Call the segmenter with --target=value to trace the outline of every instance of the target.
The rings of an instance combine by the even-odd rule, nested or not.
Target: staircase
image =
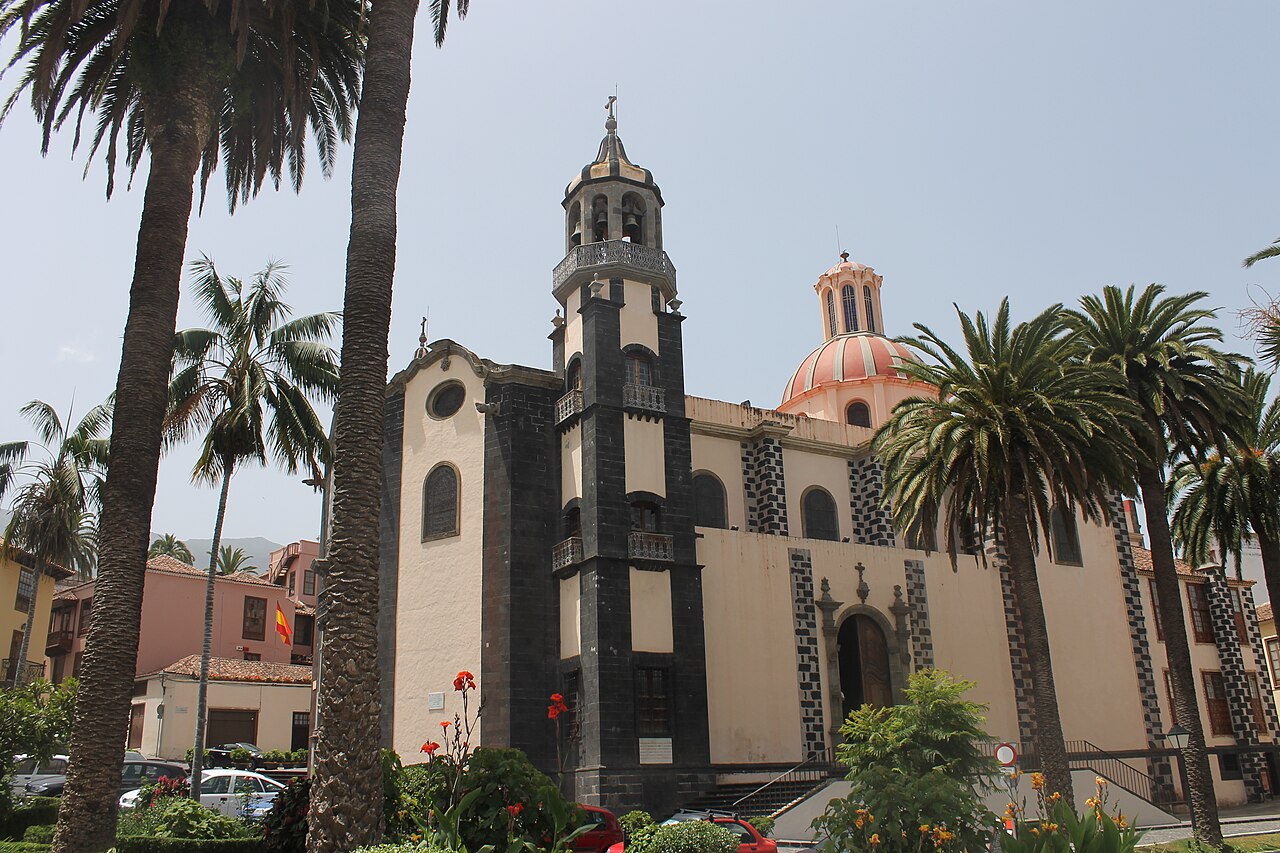
[[[832,767],[823,760],[810,759],[766,783],[755,782],[722,784],[683,806],[690,810],[721,810],[745,816],[774,816],[808,795],[826,783],[833,775]]]

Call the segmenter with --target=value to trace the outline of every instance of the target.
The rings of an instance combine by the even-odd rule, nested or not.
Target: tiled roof
[[[311,667],[258,661],[249,661],[212,657],[210,661],[209,677],[213,680],[225,681],[294,684],[310,684],[312,672]],[[161,672],[195,677],[199,677],[200,655],[190,655],[164,668]]]
[[[314,607],[304,602],[298,601],[300,602],[295,602],[295,613],[301,615],[317,615],[317,609]]]
[[[1140,571],[1153,572],[1153,564],[1150,550],[1143,548],[1134,547],[1132,550],[1135,566]],[[1178,575],[1193,576],[1199,576],[1189,564],[1182,560],[1174,560]]]
[[[1256,618],[1260,622],[1274,619],[1272,604],[1269,602],[1265,602],[1256,607]]]
[[[20,565],[34,570],[35,558],[26,550],[16,545],[11,548],[9,556]],[[72,577],[76,572],[54,563],[47,563],[45,569],[44,574],[54,578],[56,582]],[[0,536],[0,556],[3,556],[4,539]]]
[[[199,576],[207,577],[207,568],[200,568],[184,563],[169,555],[157,555],[148,559],[147,566],[148,570]],[[248,572],[237,572],[232,574],[218,576],[224,579],[253,584],[269,586],[275,586],[271,582],[254,573]]]

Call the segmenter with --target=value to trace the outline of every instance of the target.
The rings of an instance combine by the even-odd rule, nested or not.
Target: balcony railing
[[[67,653],[71,651],[75,633],[72,629],[61,629],[50,632],[47,637],[46,646],[46,655],[50,656]]]
[[[666,413],[665,389],[653,386],[634,384],[625,384],[623,390],[623,404],[625,408],[662,413]]]
[[[553,571],[557,571],[564,568],[581,563],[583,559],[583,540],[579,537],[572,537],[554,545],[552,557]]]
[[[674,560],[673,536],[639,531],[634,531],[629,534],[628,541],[628,555],[631,559],[670,562]]]
[[[674,292],[676,276],[676,269],[664,251],[623,240],[612,240],[575,247],[553,270],[553,289],[557,289],[577,272],[597,267],[624,266],[648,272],[666,280]]]
[[[9,689],[13,687],[18,671],[17,661],[9,659],[0,659],[0,674],[3,674],[3,680],[0,684],[1,688]],[[28,662],[24,664],[22,683],[27,684],[34,680],[44,677],[45,667],[43,663]]]
[[[558,425],[581,413],[583,409],[583,393],[579,390],[574,390],[566,394],[557,401],[555,413],[555,421]]]

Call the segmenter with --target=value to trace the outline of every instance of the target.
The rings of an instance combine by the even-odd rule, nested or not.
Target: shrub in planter
[[[618,818],[619,824],[628,843],[635,832],[643,828],[654,825],[654,820],[648,812],[641,810],[633,810]]]
[[[766,816],[749,817],[748,821],[762,836],[767,838],[771,833],[775,825],[775,821],[772,817]]]
[[[28,842],[46,844],[51,844],[55,828],[55,824],[31,825],[26,830],[21,841]]]
[[[705,821],[687,821],[658,827],[647,840],[642,853],[736,853],[739,849],[738,837],[728,829]]]
[[[296,779],[291,782],[284,791],[277,793],[270,810],[263,821],[263,850],[273,853],[305,853],[307,828],[306,816],[309,806],[310,779]]]

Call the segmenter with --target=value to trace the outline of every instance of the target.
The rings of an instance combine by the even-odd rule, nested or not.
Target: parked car
[[[120,791],[128,791],[139,788],[148,782],[152,782],[162,777],[183,778],[187,777],[187,769],[183,764],[152,759],[136,759],[127,757],[123,764]],[[60,796],[63,792],[66,780],[64,759],[61,771],[55,774],[40,775],[32,777],[26,782],[23,793],[32,796]]]
[[[777,843],[770,839],[765,838],[746,820],[732,813],[715,811],[692,811],[682,810],[663,822],[664,825],[693,820],[705,820],[728,829],[739,837],[739,853],[777,853]],[[620,842],[609,849],[607,853],[623,853],[624,847]]]
[[[606,853],[610,848],[624,840],[624,834],[615,815],[606,809],[590,806],[581,806],[592,828],[572,841],[573,850],[585,853]]]
[[[15,774],[11,782],[11,789],[16,797],[32,794],[27,789],[27,785],[35,781],[37,785],[42,785],[47,777],[64,777],[68,759],[67,755],[56,755],[44,762],[39,762],[33,757],[19,756],[15,768]]]
[[[263,754],[262,750],[253,743],[235,742],[207,748],[206,753],[210,767],[226,767],[231,765],[231,754],[237,750],[243,750],[249,753],[250,757],[249,762],[250,769],[255,769]]]
[[[275,780],[256,772],[245,770],[217,768],[202,772],[200,801],[202,805],[231,816],[241,816],[265,804],[268,811],[273,798],[286,787]],[[132,790],[121,796],[119,802],[120,808],[134,808],[139,804],[140,790]]]

